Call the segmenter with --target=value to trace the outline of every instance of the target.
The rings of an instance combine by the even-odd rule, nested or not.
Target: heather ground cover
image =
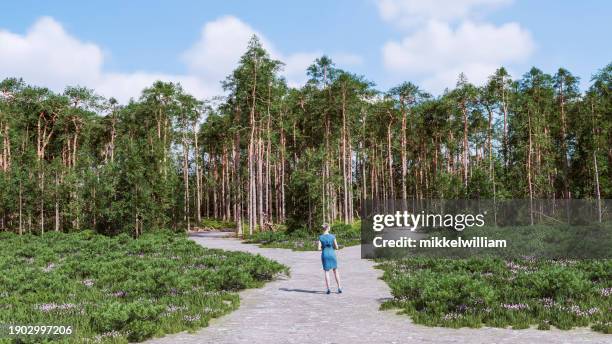
[[[72,325],[72,335],[6,337],[7,329],[3,330],[4,340],[0,335],[0,342],[32,343],[41,341],[123,343],[186,330],[193,330],[207,325],[210,319],[230,312],[239,306],[238,290],[259,287],[279,274],[288,272],[286,267],[266,258],[245,253],[203,248],[182,235],[166,233],[148,233],[137,239],[124,235],[108,237],[86,231],[73,234],[47,233],[40,237],[0,233],[0,324],[33,325]]]
[[[552,328],[569,329],[576,327],[588,327],[603,333],[612,333],[612,260],[544,260],[528,259],[506,260],[495,258],[449,259],[419,257],[413,258],[378,260],[378,267],[384,270],[383,280],[390,286],[393,298],[383,304],[382,309],[399,309],[401,313],[409,315],[414,322],[431,326],[458,327],[509,327],[520,329],[534,326],[543,330]]]

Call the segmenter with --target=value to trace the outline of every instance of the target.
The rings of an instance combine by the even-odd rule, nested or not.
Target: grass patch
[[[252,235],[245,234],[244,238],[246,243],[254,243],[258,244],[262,247],[275,248],[285,248],[297,251],[317,251],[318,236],[322,233],[309,231],[304,229],[290,231],[285,230],[277,231],[266,231],[256,232]],[[335,235],[340,248],[345,247],[352,246],[360,244],[360,222],[356,222],[351,225],[339,223],[332,225],[330,233]]]
[[[41,237],[0,233],[0,324],[31,325],[72,325],[73,334],[69,336],[47,336],[46,340],[64,342],[97,342],[124,343],[207,326],[209,320],[235,310],[239,305],[238,290],[259,287],[280,273],[289,273],[285,266],[261,256],[204,248],[182,236],[168,233],[148,233],[136,240],[124,235],[107,237],[87,231],[73,234],[47,233]],[[21,343],[43,342],[42,337],[24,336],[13,341]]]
[[[495,327],[510,327],[518,329],[536,326],[540,329],[548,329],[552,326],[562,329],[590,326],[593,330],[612,334],[612,260],[530,260],[526,259],[507,261],[495,258],[456,259],[425,258],[421,257],[392,260],[379,260],[377,267],[384,270],[383,278],[391,288],[393,299],[382,304],[383,309],[400,309],[402,313],[409,315],[415,323],[431,326],[458,327],[480,327],[484,325]]]

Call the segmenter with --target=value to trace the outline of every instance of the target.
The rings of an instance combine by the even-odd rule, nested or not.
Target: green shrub
[[[100,334],[114,330],[123,330],[127,324],[130,317],[129,312],[125,304],[118,302],[110,302],[102,304],[92,311],[90,321],[93,329]]]
[[[310,251],[317,250],[318,237],[322,234],[320,231],[310,231],[304,228],[297,228],[299,229],[274,231],[261,231],[255,232],[251,235],[246,234],[244,237],[246,243],[254,243],[259,244],[263,247],[283,248],[287,248],[299,251]],[[335,235],[340,247],[354,246],[360,244],[360,222],[358,221],[351,225],[340,223],[332,224],[330,232]]]
[[[226,221],[218,219],[210,218],[206,218],[204,219],[203,219],[198,227],[205,230],[217,230],[230,229],[234,229],[236,226],[235,222],[231,221]]]
[[[151,337],[156,333],[157,327],[155,323],[150,321],[136,319],[136,320],[130,322],[126,329],[128,334],[127,337],[128,340],[134,342],[139,342]]]

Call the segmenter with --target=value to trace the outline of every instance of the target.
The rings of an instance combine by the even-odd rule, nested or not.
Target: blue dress
[[[319,236],[319,241],[321,242],[322,250],[321,257],[323,268],[326,271],[337,268],[337,260],[334,248],[334,244],[335,236],[331,234],[324,234]]]

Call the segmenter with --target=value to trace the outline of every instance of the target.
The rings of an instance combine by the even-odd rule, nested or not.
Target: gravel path
[[[237,239],[225,238],[218,233],[212,234],[194,234],[191,239],[206,247],[248,252],[262,255],[280,262],[291,268],[291,277],[267,283],[263,288],[246,290],[240,293],[241,304],[239,309],[225,316],[211,321],[210,326],[192,334],[180,333],[149,341],[149,343],[196,343],[227,344],[246,343],[250,344],[365,343],[570,343],[612,343],[612,336],[581,329],[566,331],[555,330],[543,331],[534,329],[518,330],[489,328],[473,329],[454,329],[429,327],[413,324],[407,316],[397,315],[392,311],[379,311],[379,305],[384,299],[390,297],[389,289],[380,278],[382,271],[374,269],[371,261],[361,259],[359,246],[349,247],[338,252],[339,267],[343,284],[343,294],[325,295],[319,252],[295,252],[285,249],[270,249],[242,243]]]

